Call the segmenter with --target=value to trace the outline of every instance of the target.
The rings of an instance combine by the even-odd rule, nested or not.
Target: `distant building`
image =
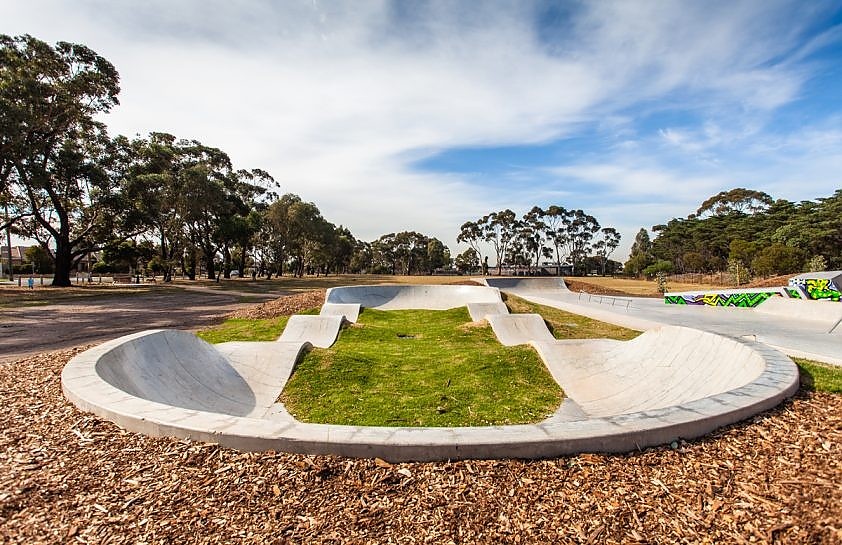
[[[18,266],[24,263],[26,259],[25,254],[29,247],[30,246],[11,246],[12,260],[12,265]],[[4,267],[8,267],[9,260],[8,257],[8,246],[0,246],[0,260],[2,260]]]

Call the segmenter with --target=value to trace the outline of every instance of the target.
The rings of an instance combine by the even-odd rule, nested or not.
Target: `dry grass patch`
[[[601,294],[652,297],[663,297],[658,291],[657,281],[622,278],[601,277],[566,277],[565,282],[572,291],[583,290],[588,293]],[[668,282],[668,291],[698,291],[723,289],[723,287],[709,284],[675,283]]]

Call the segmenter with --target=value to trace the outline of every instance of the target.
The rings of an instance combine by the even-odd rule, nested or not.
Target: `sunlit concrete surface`
[[[547,287],[543,279],[501,279],[488,277],[484,279],[490,286],[494,286],[530,301],[611,323],[643,331],[665,325],[680,325],[732,337],[755,340],[773,347],[792,357],[801,357],[836,365],[842,365],[842,326],[838,323],[842,316],[842,303],[825,301],[809,301],[772,297],[754,309],[744,308],[681,305],[667,305],[659,298],[623,297],[592,295]]]
[[[537,458],[584,452],[622,452],[701,435],[774,406],[797,390],[798,372],[791,360],[772,348],[747,339],[732,338],[683,327],[656,328],[631,341],[556,341],[538,315],[508,315],[496,288],[459,286],[444,290],[442,286],[359,286],[329,290],[324,316],[294,316],[295,330],[276,342],[240,342],[211,345],[186,332],[154,330],[117,338],[78,355],[63,369],[62,384],[66,397],[79,407],[140,433],[209,441],[244,450],[267,450],[382,458],[394,461],[476,458]],[[494,330],[504,344],[532,344],[567,395],[554,415],[535,425],[449,428],[399,428],[305,424],[294,419],[277,400],[303,351],[318,342],[324,344],[344,320],[359,312],[358,305],[385,308],[450,308],[479,304]]]

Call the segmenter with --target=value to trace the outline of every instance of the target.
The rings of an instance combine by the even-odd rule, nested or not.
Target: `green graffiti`
[[[802,287],[810,299],[817,300],[828,300],[838,302],[842,299],[842,290],[829,279],[809,278],[799,278],[789,280],[789,286],[798,286]]]
[[[716,293],[685,295],[671,295],[665,296],[665,303],[668,304],[731,307],[752,308],[767,300],[771,296],[780,296],[780,292],[774,291],[772,292],[744,293]]]
[[[806,290],[812,300],[813,299],[818,300],[827,299],[838,302],[842,295],[828,279],[806,279]]]

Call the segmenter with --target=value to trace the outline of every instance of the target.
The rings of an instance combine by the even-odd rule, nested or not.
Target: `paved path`
[[[834,334],[828,334],[825,325],[817,322],[760,313],[752,309],[698,306],[666,305],[662,299],[606,296],[591,296],[563,290],[545,289],[533,289],[515,286],[504,290],[536,303],[542,304],[634,329],[647,330],[660,325],[681,325],[733,337],[755,340],[774,347],[791,356],[803,357],[842,366],[842,334],[834,330]]]
[[[0,310],[0,362],[8,362],[26,355],[97,342],[148,329],[167,328],[194,330],[219,322],[225,314],[243,305],[240,299],[243,295],[251,297],[253,302],[277,297],[277,294],[256,294],[196,288],[189,290],[167,289],[153,289],[143,293],[84,298],[43,306],[30,306]]]

